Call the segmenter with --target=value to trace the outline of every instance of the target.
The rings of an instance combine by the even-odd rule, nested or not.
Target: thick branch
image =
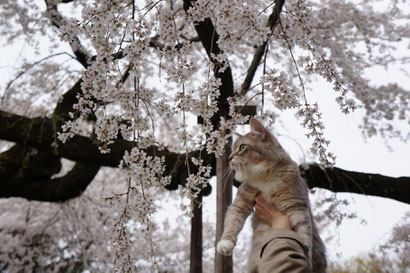
[[[83,65],[85,67],[89,66],[89,62],[90,56],[87,51],[81,44],[80,39],[79,41],[78,37],[74,37],[74,41],[70,42],[70,45],[76,57],[77,61]],[[63,24],[64,20],[63,16],[59,13],[57,9],[57,5],[52,3],[48,3],[51,1],[45,0],[46,5],[48,11],[50,15],[50,19],[52,24],[59,29],[60,29],[61,25]]]
[[[55,150],[58,155],[74,161],[86,163],[91,162],[99,165],[106,166],[117,167],[125,151],[132,149],[132,143],[124,140],[117,140],[114,144],[110,145],[111,153],[107,154],[101,154],[98,148],[98,144],[88,137],[77,135],[70,139],[64,144],[59,141],[56,137],[57,129],[54,125],[52,120],[47,118],[29,118],[5,112],[0,110],[0,122],[2,125],[0,128],[0,139],[21,143],[47,151]],[[58,146],[52,149],[54,143]],[[156,153],[161,155],[161,151]]]
[[[81,92],[81,87],[82,79],[79,79],[62,97],[62,98],[56,106],[53,114],[54,118],[58,119],[58,123],[62,124],[64,121],[69,119],[69,112],[73,111],[73,106],[77,101],[77,94]]]
[[[22,197],[31,200],[57,202],[64,201],[79,196],[93,179],[100,166],[77,163],[71,171],[67,175],[51,180],[51,176],[59,172],[61,168],[60,158],[52,153],[23,145],[17,144],[6,151],[0,154],[0,197]]]
[[[56,132],[52,120],[47,118],[29,118],[5,112],[0,110],[0,139],[23,144],[28,146],[37,148],[80,163],[87,164],[91,162],[96,165],[103,166],[117,167],[125,152],[130,150],[133,146],[132,142],[124,140],[117,140],[108,147],[112,150],[109,154],[103,154],[99,151],[97,143],[88,137],[77,135],[63,144],[55,138]],[[178,185],[186,183],[187,171],[185,163],[185,154],[180,154],[171,152],[166,149],[159,150],[154,146],[145,150],[149,156],[165,157],[165,175],[171,175],[172,182],[168,189],[176,189]],[[205,158],[204,163],[214,165],[215,158],[211,156]],[[191,152],[192,156],[198,157],[199,152]],[[191,171],[195,170],[195,166],[190,166]],[[52,148],[54,142],[58,145]]]
[[[62,202],[80,196],[91,182],[93,180],[99,169],[99,165],[92,165],[77,163],[69,173],[62,177],[54,179],[44,180],[39,180],[28,177],[22,177],[19,179],[10,180],[12,179],[2,180],[0,183],[0,198],[7,197],[20,197],[32,200],[54,202]]]
[[[349,171],[334,167],[335,168],[324,168],[316,164],[312,164],[308,165],[303,165],[299,166],[302,177],[306,180],[309,188],[320,188],[327,189],[334,192],[344,192],[353,193],[383,197],[392,199],[409,204],[410,204],[410,177],[399,177],[399,178],[384,176],[379,174],[365,173]],[[239,187],[241,183],[235,180],[234,185],[235,187]]]
[[[401,177],[397,178],[384,176],[379,174],[373,174],[349,171],[338,168],[324,169],[316,164],[312,164],[307,167],[303,166],[300,167],[302,175],[308,183],[309,188],[317,187],[327,189],[336,192],[346,192],[370,195],[389,198],[409,204],[410,204],[410,177]]]
[[[31,179],[42,180],[48,180],[53,175],[59,172],[61,168],[60,158],[53,154],[37,149],[22,145],[17,144],[0,154],[0,180],[3,184],[7,180],[18,180],[24,177],[30,177]]]
[[[348,192],[385,197],[393,199],[410,204],[410,177],[406,177],[394,178],[380,175],[347,171],[339,168],[325,169],[320,168],[318,165],[313,164],[306,167],[301,167],[302,175],[306,180],[310,188],[317,187],[328,189],[335,192]],[[54,130],[50,119],[42,118],[28,118],[0,111],[0,139],[16,142],[52,153],[51,145],[54,140]],[[111,154],[101,154],[98,149],[97,144],[87,137],[81,136],[76,136],[65,144],[59,143],[55,151],[59,157],[64,157],[85,164],[91,162],[98,165],[117,167],[125,151],[131,149],[133,143],[123,140],[117,140],[111,147]],[[185,154],[180,154],[171,152],[165,149],[160,151],[153,146],[145,151],[150,155],[165,156],[166,171],[165,174],[172,176],[172,183],[168,189],[176,189],[179,184],[184,184],[187,176],[187,169],[185,163]],[[205,163],[215,167],[215,158],[210,157],[205,159]],[[198,156],[197,152],[193,152],[191,156]],[[85,180],[77,182],[81,186]],[[78,165],[79,169],[85,168]],[[78,180],[73,178],[73,183]],[[46,172],[50,175],[54,172]],[[7,196],[3,192],[1,196]],[[0,162],[3,167],[8,168],[4,165]]]
[[[218,111],[212,119],[212,123],[216,128],[219,123],[221,117],[228,117],[229,110],[229,106],[227,98],[234,95],[234,89],[232,73],[229,64],[227,68],[222,72],[219,71],[219,66],[216,60],[211,57],[211,53],[217,55],[222,53],[217,42],[219,38],[219,36],[214,27],[211,19],[207,18],[205,20],[200,22],[196,22],[194,26],[197,32],[199,38],[209,58],[214,65],[214,71],[215,77],[221,79],[220,93],[222,93],[218,99]],[[186,13],[191,6],[194,1],[184,0],[184,9]]]
[[[257,69],[261,63],[262,58],[265,52],[268,42],[269,41],[265,41],[264,43],[256,48],[252,61],[248,69],[246,77],[241,87],[241,92],[242,94],[246,93],[249,89]],[[273,9],[273,11],[269,17],[267,25],[267,26],[271,29],[272,33],[277,24],[280,18],[280,13],[282,9],[284,2],[284,0],[276,0],[275,2],[275,6]]]

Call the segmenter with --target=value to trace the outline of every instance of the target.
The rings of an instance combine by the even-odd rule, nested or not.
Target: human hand
[[[254,208],[255,206],[255,213],[257,216],[259,218],[274,229],[280,228],[285,229],[291,230],[292,227],[291,224],[289,217],[283,214],[273,205],[269,203],[263,198],[261,194],[258,194],[257,198],[255,200],[256,202]]]

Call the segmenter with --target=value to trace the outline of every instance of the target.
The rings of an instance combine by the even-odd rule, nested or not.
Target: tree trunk
[[[193,212],[194,214],[191,220],[191,233],[190,254],[190,273],[202,273],[202,206],[200,206],[202,202],[202,194],[200,194],[198,198],[199,199],[195,199],[194,208]]]
[[[223,227],[226,211],[228,207],[232,202],[232,188],[233,178],[232,174],[227,175],[229,166],[229,160],[228,158],[231,152],[231,147],[232,139],[231,137],[225,147],[224,155],[217,159],[217,201],[216,208],[217,212],[216,233],[216,239],[215,244],[219,241],[223,233]],[[233,261],[232,256],[225,256],[218,254],[215,250],[215,273],[232,273]]]

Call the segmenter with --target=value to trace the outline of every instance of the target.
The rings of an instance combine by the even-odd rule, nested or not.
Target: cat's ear
[[[262,124],[257,120],[255,118],[251,118],[250,121],[251,128],[251,132],[261,135],[262,139],[262,140],[266,139],[267,134],[266,130]]]

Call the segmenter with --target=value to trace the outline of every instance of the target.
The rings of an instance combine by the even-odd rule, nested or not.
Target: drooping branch
[[[316,164],[311,164],[307,166],[301,166],[300,168],[302,176],[304,177],[310,189],[315,187],[327,189],[334,192],[345,192],[363,194],[389,198],[409,204],[410,204],[410,177],[401,177],[397,178],[385,176],[378,174],[365,173],[349,171],[334,167],[335,168],[323,168]]]
[[[200,22],[196,22],[194,26],[202,45],[206,52],[210,61],[213,63],[213,72],[216,78],[220,79],[221,83],[219,87],[220,95],[217,102],[217,111],[210,120],[215,129],[218,129],[221,117],[229,118],[229,107],[228,98],[234,96],[234,86],[231,68],[227,59],[226,62],[227,67],[222,71],[220,70],[218,62],[213,56],[216,56],[222,53],[222,52],[218,44],[219,36],[210,18],[207,18]],[[217,179],[217,201],[217,217],[216,240],[218,240],[222,234],[222,225],[227,206],[231,203],[231,193],[232,177],[228,178],[223,181],[221,174],[221,169],[219,169]],[[215,256],[215,272],[222,272],[221,270],[229,272],[232,265],[232,258],[230,257],[220,255],[216,253]],[[197,253],[191,256],[191,263],[198,263],[202,258],[202,253],[198,253],[199,249],[194,246],[194,242],[201,242],[200,238],[191,237],[191,246]],[[226,163],[226,160],[229,154],[229,148],[224,150],[224,155],[217,160],[216,164],[212,165],[213,169],[220,168],[222,162]],[[187,14],[194,1],[184,0],[184,9]],[[220,185],[223,184],[228,187],[223,191],[220,190]],[[193,231],[192,237],[195,235],[199,237],[200,233]],[[192,265],[190,271],[193,272],[196,270]],[[224,199],[225,202],[221,205],[220,199]],[[200,212],[195,209],[196,214]],[[194,217],[200,217],[198,214]],[[202,267],[198,270],[202,271]],[[198,225],[196,228],[200,228]]]
[[[262,58],[265,52],[268,42],[269,41],[265,41],[264,43],[256,48],[252,61],[249,67],[244,81],[241,86],[241,93],[244,94],[248,91],[250,87],[257,69],[261,63]],[[280,19],[280,13],[284,4],[284,0],[276,0],[275,5],[271,14],[268,19],[267,25],[272,33]]]

